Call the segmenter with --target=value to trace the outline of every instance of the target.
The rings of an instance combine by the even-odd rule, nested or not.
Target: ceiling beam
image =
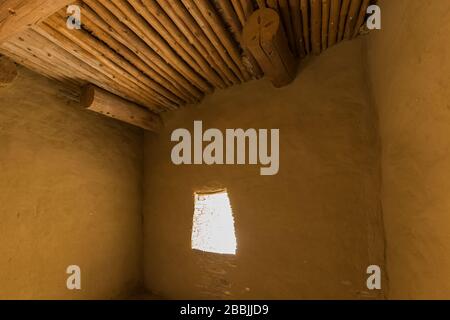
[[[161,117],[146,108],[126,100],[96,86],[90,84],[83,88],[80,101],[82,107],[101,114],[105,116],[119,120],[152,132],[159,132],[163,125]]]
[[[65,6],[76,1],[77,0],[4,0],[0,2],[0,45],[6,41],[12,36],[19,33],[27,28],[36,24],[54,13]]]

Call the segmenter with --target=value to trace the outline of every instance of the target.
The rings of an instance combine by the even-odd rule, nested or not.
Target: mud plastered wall
[[[389,276],[390,289],[387,295],[391,299],[406,298],[450,298],[450,216],[450,130],[450,2],[446,0],[423,1],[419,0],[399,0],[393,1],[381,0],[380,4],[382,12],[382,30],[374,33],[367,39],[368,64],[373,100],[379,112],[382,149],[382,201],[386,232],[387,269]]]
[[[75,299],[105,299],[126,296],[139,284],[141,276],[141,190],[142,168],[142,133],[130,127],[69,106],[59,95],[59,86],[53,82],[24,69],[20,69],[19,76],[11,86],[0,90],[0,299],[46,299],[50,298]],[[81,290],[69,291],[66,286],[66,268],[70,265],[81,266]]]
[[[159,136],[147,135],[145,149],[144,239],[145,263],[145,284],[147,289],[165,298],[221,298],[250,299],[355,298],[382,297],[383,292],[368,292],[366,285],[366,268],[373,263],[383,267],[383,237],[379,197],[379,149],[374,112],[370,105],[363,65],[361,40],[340,45],[304,63],[295,82],[282,89],[274,89],[268,81],[253,82],[224,91],[219,91],[209,97],[199,107],[190,107],[166,116],[166,128]],[[204,128],[217,128],[223,131],[228,128],[280,128],[280,170],[277,176],[259,176],[259,166],[243,165],[238,166],[174,165],[171,161],[171,150],[175,143],[170,142],[171,132],[178,128],[188,128],[192,133],[194,120],[202,120]],[[190,244],[194,203],[194,192],[215,188],[227,188],[234,214],[238,249],[236,256],[224,256],[193,251]]]

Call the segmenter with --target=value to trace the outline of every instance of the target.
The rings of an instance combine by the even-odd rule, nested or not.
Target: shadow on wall
[[[373,99],[379,113],[382,148],[382,191],[381,195],[386,232],[387,271],[389,275],[389,291],[387,297],[391,299],[450,299],[450,243],[449,239],[450,221],[448,214],[450,210],[450,138],[450,1],[444,0],[427,1],[415,0],[381,0],[382,20],[382,30],[367,38],[367,59]]]
[[[18,78],[10,87],[0,89],[0,232],[0,280],[1,286],[0,299],[109,299],[127,296],[139,286],[142,278],[141,184],[142,180],[142,132],[131,127],[69,106],[65,100],[58,96],[60,87],[56,83],[20,67]],[[66,286],[68,265],[78,265],[81,269],[81,290],[69,291]]]

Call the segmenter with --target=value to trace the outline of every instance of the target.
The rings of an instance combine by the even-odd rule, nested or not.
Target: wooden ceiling
[[[263,7],[273,8],[279,12],[292,53],[300,59],[310,54],[317,54],[340,41],[351,39],[358,35],[366,17],[365,13],[370,0],[202,0],[85,0],[81,1],[55,0],[3,0],[0,4],[0,53],[37,72],[65,83],[68,88],[73,88],[73,100],[78,99],[79,88],[90,83],[147,108],[156,113],[176,109],[186,104],[199,102],[205,94],[261,77],[262,71],[255,59],[240,45],[243,27],[255,9]],[[82,28],[71,30],[66,25],[68,3],[80,6]]]

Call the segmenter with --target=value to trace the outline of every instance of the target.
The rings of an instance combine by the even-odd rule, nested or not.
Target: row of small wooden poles
[[[34,50],[38,51],[45,46],[49,53],[60,58],[58,63],[53,63],[51,68],[68,78],[78,78],[99,85],[110,91],[147,106],[157,112],[178,107],[183,104],[196,102],[215,88],[224,88],[261,76],[261,70],[251,55],[240,47],[243,26],[257,7],[269,7],[279,11],[293,54],[304,56],[310,52],[317,53],[340,40],[353,37],[362,21],[367,0],[258,0],[256,6],[252,0],[217,0],[213,1],[171,0],[144,1],[138,0],[85,0],[81,2],[83,30],[75,32],[66,28],[66,12],[62,11],[48,19],[34,30],[25,44],[13,43],[26,50],[36,43]]]
[[[142,1],[138,0],[85,0],[77,3],[82,9],[82,22],[83,26],[81,30],[69,30],[66,25],[67,13],[62,10],[3,46],[3,51],[17,60],[33,65],[38,70],[50,76],[72,82],[89,82],[147,107],[156,112],[173,109],[185,104],[198,102],[206,94],[210,93],[216,88],[225,88],[252,79],[252,68],[245,65],[241,49],[238,42],[233,38],[220,14],[211,1],[173,0]]]
[[[330,47],[343,40],[349,40],[357,36],[365,20],[366,10],[372,0],[261,0],[257,0],[258,6],[261,8],[267,7],[276,10],[279,14],[282,20],[285,33],[289,42],[289,46],[293,54],[297,56],[303,57],[311,53],[318,54]]]
[[[64,80],[76,86],[88,82],[144,106],[157,113],[176,108],[187,103],[197,103],[205,94],[210,93],[216,88],[224,88],[262,76],[262,70],[252,54],[240,45],[245,24],[256,9],[268,7],[277,11],[282,19],[285,33],[293,54],[303,57],[309,53],[318,53],[337,42],[354,37],[363,21],[368,0],[206,0],[84,0],[76,3],[82,8],[83,29],[79,30],[69,30],[66,25],[67,13],[64,9],[21,35],[13,41],[6,43],[2,49],[12,57],[52,77]]]

